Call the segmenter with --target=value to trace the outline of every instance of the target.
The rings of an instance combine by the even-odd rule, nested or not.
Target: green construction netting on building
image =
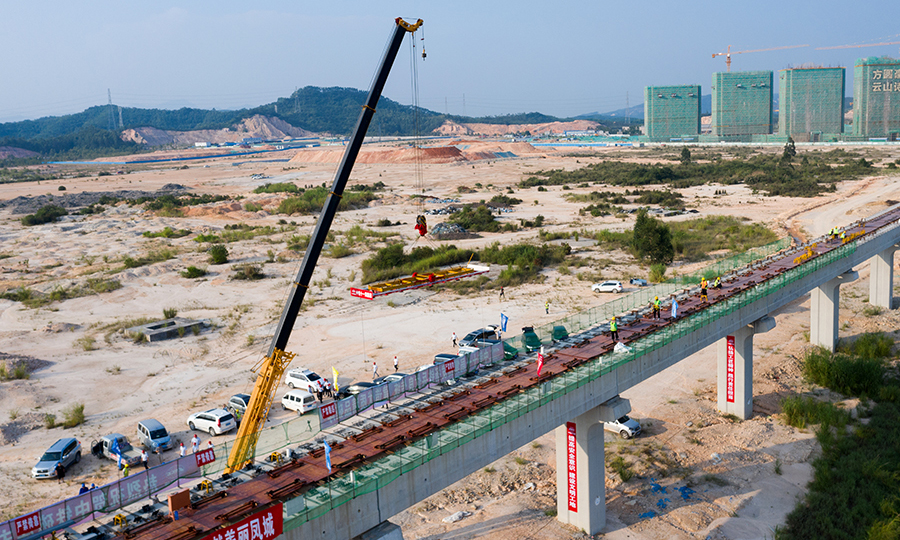
[[[682,138],[686,136],[698,137],[700,130],[700,85],[684,85],[682,86],[668,86],[646,87],[644,92],[645,126],[646,136],[651,140],[658,140],[667,141],[673,138]]]
[[[779,74],[779,135],[789,135],[797,142],[816,142],[821,140],[822,134],[842,133],[843,129],[843,103],[845,84],[845,68],[796,68],[782,70]]]
[[[749,71],[747,72],[721,72],[712,74],[712,87],[711,130],[713,136],[721,137],[748,136],[754,134],[772,134],[773,73],[769,71]]]
[[[853,134],[864,138],[885,138],[896,139],[900,133],[900,60],[887,57],[869,57],[857,61],[854,72]]]

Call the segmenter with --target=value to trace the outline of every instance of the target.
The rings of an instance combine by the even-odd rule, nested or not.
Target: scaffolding
[[[843,130],[843,102],[845,90],[845,68],[811,67],[813,68],[794,68],[782,70],[779,74],[779,135],[792,137],[796,142],[819,142],[827,134],[840,134]]]
[[[746,72],[721,72],[712,74],[711,134],[720,138],[727,138],[772,133],[773,71],[748,71]]]
[[[868,57],[856,61],[854,74],[853,135],[868,138],[896,140],[900,137],[900,60],[887,57]]]
[[[678,139],[682,140],[686,138],[696,141],[700,131],[700,85],[683,85],[681,86],[666,86],[646,87],[644,94],[645,122],[646,136],[652,141],[669,141],[673,139]]]

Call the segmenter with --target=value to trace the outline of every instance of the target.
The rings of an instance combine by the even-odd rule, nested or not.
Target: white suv
[[[236,422],[234,416],[229,412],[223,409],[211,409],[206,411],[195,413],[189,416],[187,423],[190,429],[209,432],[210,436],[220,435],[229,431],[236,427]]]
[[[622,283],[619,281],[606,281],[602,283],[593,284],[591,287],[591,290],[596,293],[608,292],[617,293],[621,293],[624,289]]]
[[[290,389],[298,388],[306,391],[313,394],[317,391],[323,391],[327,382],[316,373],[308,369],[302,368],[288,370],[285,382]]]

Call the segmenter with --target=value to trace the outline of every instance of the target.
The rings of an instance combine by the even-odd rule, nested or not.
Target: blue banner
[[[506,332],[507,330],[508,316],[503,313],[500,314],[501,326],[501,330],[502,332]]]

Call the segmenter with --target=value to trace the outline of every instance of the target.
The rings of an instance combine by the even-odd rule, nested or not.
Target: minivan
[[[300,414],[313,410],[318,406],[314,395],[304,390],[295,389],[287,392],[282,399],[282,405],[283,409],[296,411]]]
[[[157,451],[170,450],[172,447],[172,441],[166,429],[158,420],[152,419],[148,419],[139,422],[137,425],[138,439],[141,444],[152,451]]]

